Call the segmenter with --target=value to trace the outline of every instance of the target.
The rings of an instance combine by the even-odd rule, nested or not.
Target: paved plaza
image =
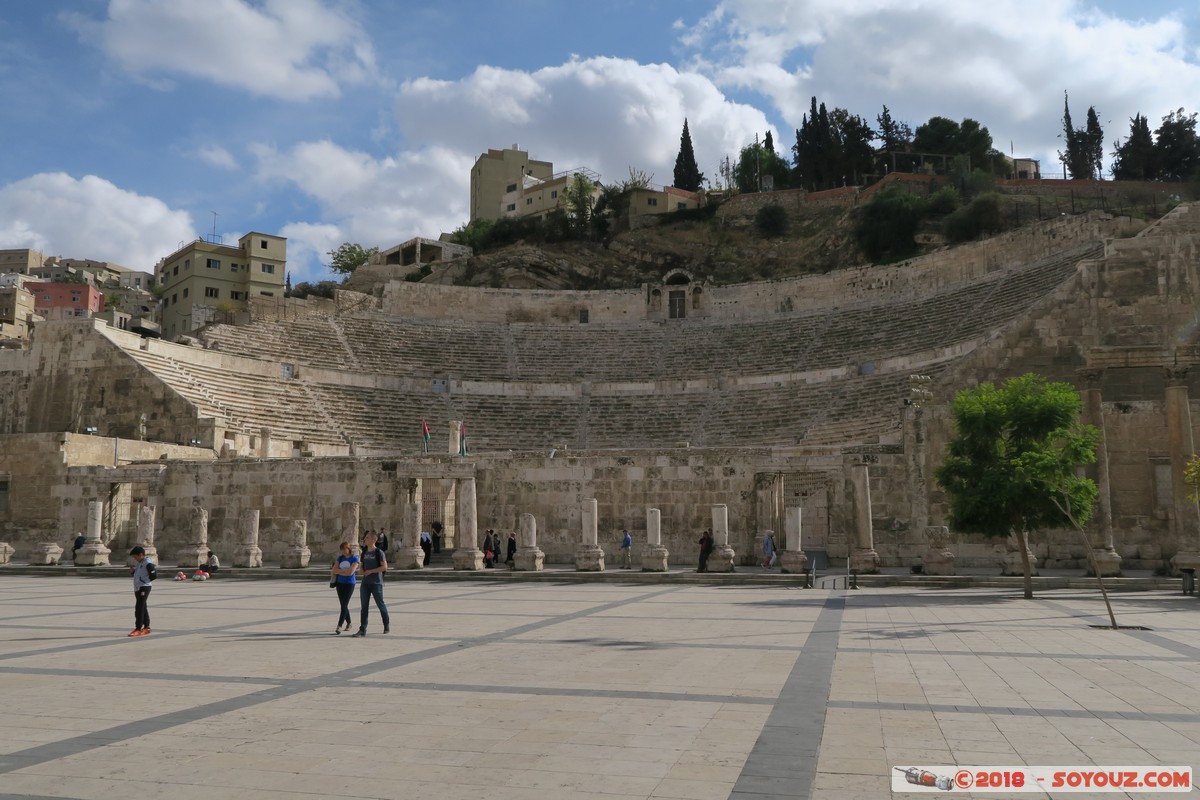
[[[753,586],[391,581],[385,586],[393,630],[385,636],[374,610],[366,639],[334,634],[337,597],[323,583],[291,580],[171,582],[167,574],[155,584],[150,604],[154,634],[131,640],[133,593],[126,578],[0,576],[0,797],[41,798],[474,798],[605,798],[814,798],[844,800],[894,797],[888,776],[895,765],[1200,765],[1200,600],[1166,591],[1116,595],[1119,622],[1152,630],[1099,630],[1105,610],[1093,591],[1046,591],[1030,602],[1012,590],[810,589]]]

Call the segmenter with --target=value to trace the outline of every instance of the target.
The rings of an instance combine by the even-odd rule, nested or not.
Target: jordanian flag
[[[426,420],[423,419],[422,423],[423,433],[422,447],[423,451],[427,453],[430,439],[430,431]]]

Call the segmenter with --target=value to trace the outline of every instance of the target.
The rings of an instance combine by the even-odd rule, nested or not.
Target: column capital
[[[1084,389],[1093,390],[1099,390],[1105,373],[1105,368],[1087,367],[1076,370],[1076,374],[1077,378],[1082,385]]]
[[[1186,386],[1189,370],[1189,366],[1172,365],[1164,367],[1164,373],[1167,387],[1175,387]]]

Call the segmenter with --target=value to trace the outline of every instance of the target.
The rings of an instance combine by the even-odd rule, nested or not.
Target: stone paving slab
[[[1200,600],[1164,591],[1121,595],[1115,601],[1120,622],[1153,630],[1099,630],[1104,608],[1092,591],[1048,590],[1029,602],[1007,589],[919,590],[907,587],[817,590],[765,585],[638,583],[389,582],[386,589],[393,631],[385,636],[374,610],[366,639],[333,634],[337,603],[333,591],[310,580],[156,582],[150,601],[154,634],[129,640],[133,598],[127,578],[0,576],[0,798],[566,798],[816,798],[838,800],[916,796],[890,792],[892,767],[944,765],[1200,765]]]

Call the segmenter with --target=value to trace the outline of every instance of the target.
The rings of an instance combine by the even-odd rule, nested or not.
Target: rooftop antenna
[[[216,232],[218,212],[212,210],[213,220],[213,224],[212,233],[210,241],[213,243],[216,243]]]

